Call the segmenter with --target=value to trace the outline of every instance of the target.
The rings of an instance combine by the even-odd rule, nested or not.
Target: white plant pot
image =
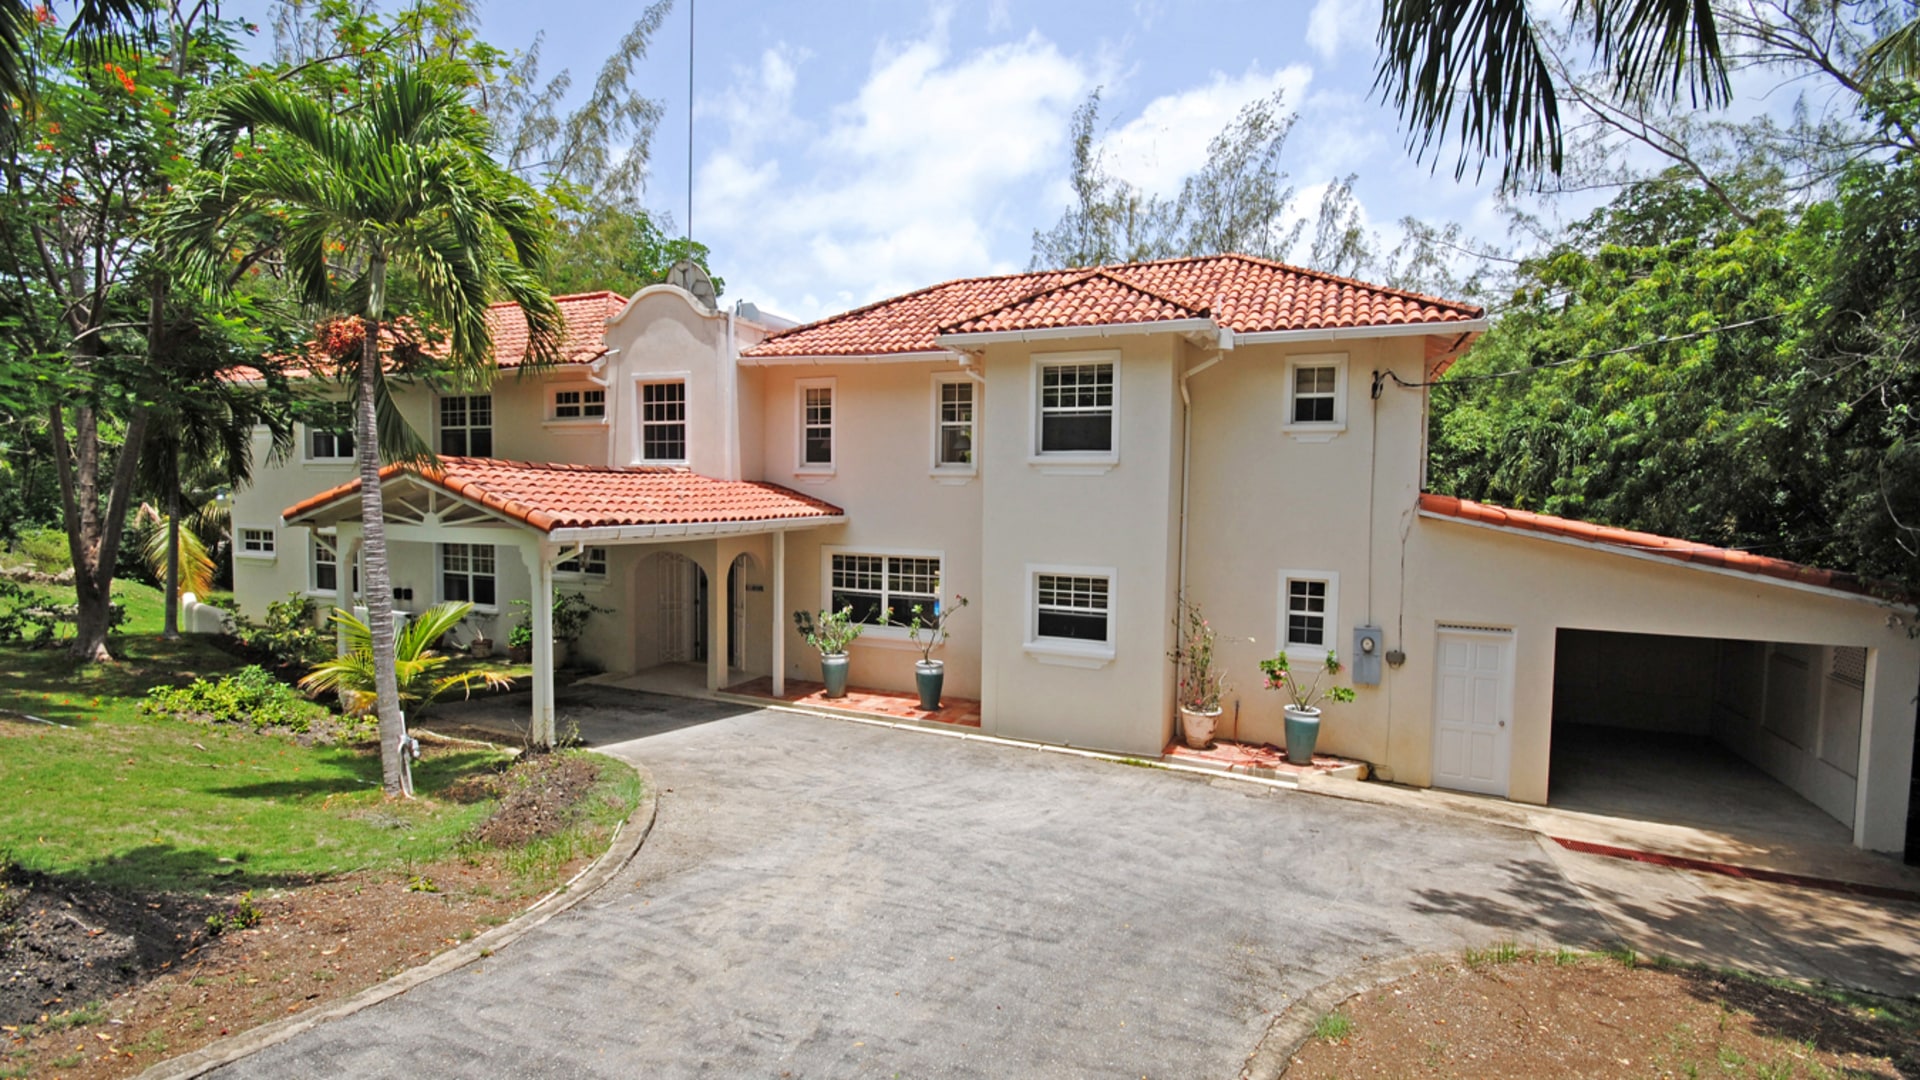
[[[1222,710],[1218,708],[1203,711],[1195,710],[1182,706],[1179,711],[1181,717],[1184,740],[1189,747],[1195,749],[1205,749],[1214,739]]]

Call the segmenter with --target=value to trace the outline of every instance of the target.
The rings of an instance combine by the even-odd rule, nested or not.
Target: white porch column
[[[728,583],[732,554],[731,546],[723,540],[715,540],[711,546],[713,569],[708,578],[706,614],[707,660],[707,689],[715,692],[726,688],[729,674],[728,657],[731,616]]]
[[[551,748],[555,741],[554,690],[554,643],[552,619],[553,599],[553,564],[558,549],[556,545],[538,541],[526,541],[520,546],[532,584],[530,620],[533,636],[531,659],[533,687],[529,740],[536,746]]]
[[[1870,851],[1900,852],[1905,844],[1915,720],[1914,689],[1920,682],[1920,651],[1900,627],[1888,635],[1891,641],[1870,651],[1862,713],[1854,824],[1854,844]]]
[[[785,638],[788,615],[785,609],[784,587],[786,556],[785,530],[775,530],[772,535],[772,577],[771,620],[772,628],[771,659],[772,692],[776,698],[784,696]]]
[[[356,597],[352,585],[356,575],[363,532],[359,524],[343,524],[337,525],[334,541],[336,561],[335,609],[351,614],[354,610]],[[346,656],[348,649],[346,631],[344,625],[335,620],[336,656]]]

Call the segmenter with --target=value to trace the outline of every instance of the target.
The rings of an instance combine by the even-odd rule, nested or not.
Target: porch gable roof
[[[427,484],[509,520],[548,534],[561,531],[766,523],[829,524],[844,520],[843,509],[772,483],[713,479],[682,468],[656,467],[629,468],[442,456],[435,467],[396,462],[381,469],[382,486],[399,477]],[[290,525],[306,523],[345,500],[357,499],[362,482],[356,479],[317,494],[283,510],[281,520]]]

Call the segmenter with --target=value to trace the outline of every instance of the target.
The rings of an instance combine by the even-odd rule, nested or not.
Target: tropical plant
[[[848,646],[862,634],[865,625],[854,620],[852,606],[848,605],[837,611],[821,610],[817,616],[803,610],[792,613],[794,621],[805,641],[823,656],[845,655]]]
[[[223,87],[214,95],[210,116],[215,132],[204,166],[169,213],[168,233],[195,238],[193,269],[203,281],[216,281],[232,250],[230,234],[262,215],[279,222],[287,271],[310,309],[351,315],[328,328],[344,347],[333,352],[352,395],[363,530],[364,579],[375,706],[380,719],[383,787],[390,796],[402,793],[401,720],[388,549],[381,498],[381,458],[431,457],[401,418],[389,390],[385,366],[398,330],[416,324],[445,339],[412,351],[430,354],[438,378],[457,389],[489,386],[493,367],[488,307],[496,298],[511,301],[524,313],[529,332],[528,361],[536,370],[555,360],[561,325],[558,310],[539,280],[547,259],[548,223],[536,193],[490,158],[491,132],[485,119],[466,102],[463,88],[401,64],[344,103],[266,78]],[[406,319],[388,303],[397,285],[414,294],[417,310]]]
[[[245,647],[265,652],[281,665],[305,665],[322,657],[332,649],[328,636],[316,623],[317,604],[312,598],[296,591],[284,599],[269,604],[263,626],[238,615],[234,620],[233,636]]]
[[[906,625],[910,640],[921,650],[923,663],[932,663],[931,651],[947,642],[950,635],[948,624],[950,619],[961,609],[967,606],[969,602],[964,596],[956,593],[951,604],[942,605],[936,602],[934,612],[929,616],[923,604],[914,604],[910,609],[910,618]],[[934,592],[938,594],[940,585],[936,582]],[[889,619],[889,625],[899,625]]]
[[[583,593],[556,593],[551,613],[553,635],[556,643],[571,646],[584,634],[586,623],[593,614],[611,614],[613,610],[593,604]],[[520,616],[509,631],[508,646],[514,648],[530,646],[533,640],[530,600],[514,600],[512,605],[520,610]]]
[[[455,690],[469,695],[476,685],[496,690],[512,688],[513,678],[502,670],[486,667],[447,671],[451,658],[436,651],[433,647],[469,613],[473,605],[466,602],[442,602],[422,612],[409,623],[396,642],[394,675],[398,702],[408,713],[416,715]],[[298,685],[313,696],[333,691],[339,698],[344,713],[363,716],[374,711],[378,684],[369,626],[349,613],[335,608],[331,618],[345,632],[346,654],[318,664]]]
[[[1218,638],[1199,605],[1182,600],[1173,621],[1178,639],[1177,647],[1168,655],[1177,667],[1177,700],[1181,708],[1204,713],[1218,710],[1228,686],[1226,672],[1216,668],[1214,653]]]
[[[1350,702],[1356,699],[1354,688],[1335,685],[1321,687],[1322,680],[1339,674],[1343,667],[1333,650],[1328,651],[1324,665],[1314,675],[1312,681],[1303,685],[1283,649],[1273,658],[1260,661],[1259,665],[1265,676],[1265,689],[1285,692],[1293,708],[1303,711],[1315,709],[1322,701]]]

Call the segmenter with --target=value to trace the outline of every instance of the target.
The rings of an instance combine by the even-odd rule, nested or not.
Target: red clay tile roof
[[[743,352],[748,357],[825,356],[869,356],[945,351],[936,338],[943,332],[1111,324],[1208,315],[1235,333],[1453,323],[1482,317],[1481,308],[1235,254],[1089,268],[964,279],[933,286],[775,334]]]
[[[1780,580],[1902,602],[1912,602],[1902,589],[1890,583],[1869,581],[1847,573],[1816,568],[1796,562],[1652,534],[1518,510],[1503,508],[1445,495],[1421,493],[1418,507],[1425,513],[1519,531],[1612,546],[1693,564],[1739,571]]]
[[[546,532],[568,528],[698,524],[841,517],[844,512],[838,507],[771,483],[715,480],[683,469],[658,467],[627,469],[559,463],[535,463],[483,458],[441,457],[438,470],[398,464],[382,468],[383,480],[404,471],[489,509]],[[359,492],[358,479],[300,501],[281,513],[287,523]]]
[[[564,323],[559,353],[560,363],[588,363],[605,354],[606,321],[621,310],[627,298],[615,292],[600,291],[554,297]],[[497,365],[503,369],[519,367],[525,360],[528,342],[527,324],[519,308],[510,302],[490,306],[489,315]]]

